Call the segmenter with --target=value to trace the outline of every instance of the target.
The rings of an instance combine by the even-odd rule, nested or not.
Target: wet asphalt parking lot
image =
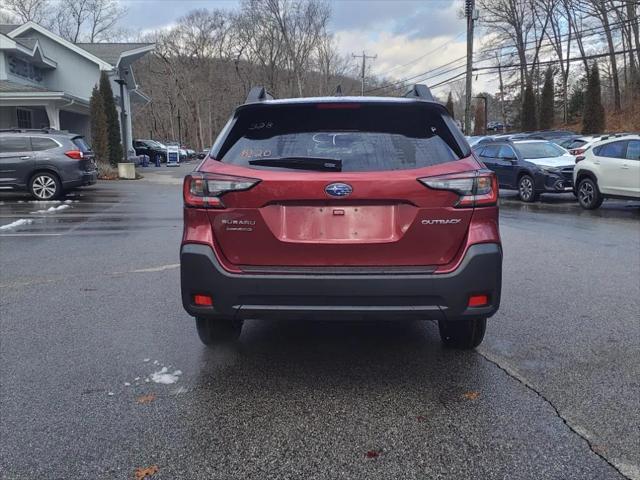
[[[567,195],[545,197],[535,205],[522,205],[507,191],[501,201],[501,230],[505,255],[502,308],[489,322],[484,343],[474,353],[443,349],[433,323],[253,321],[246,323],[238,346],[210,351],[198,341],[193,320],[182,310],[179,293],[178,251],[182,225],[180,179],[195,163],[175,169],[146,169],[143,180],[106,182],[70,194],[59,203],[41,204],[17,194],[0,195],[0,479],[130,479],[148,473],[154,479],[640,479],[640,202],[606,201],[602,209],[587,213]]]

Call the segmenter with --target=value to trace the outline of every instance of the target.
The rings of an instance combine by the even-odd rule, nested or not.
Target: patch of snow
[[[14,228],[24,225],[30,224],[34,221],[30,219],[19,219],[11,223],[0,226],[0,231],[13,229]]]
[[[115,394],[112,392],[108,392],[108,396],[112,396]]]
[[[142,361],[144,362],[148,362],[151,360],[148,358],[146,358]]]
[[[37,214],[48,213],[66,209],[70,207],[68,204],[65,204],[57,206],[53,206],[47,209],[39,210],[31,213]]]
[[[153,364],[156,365],[158,365],[159,362],[156,360],[154,360]]]
[[[27,203],[47,204],[57,204],[62,202],[59,200],[41,201],[43,200],[32,200]]]
[[[148,383],[149,383],[150,379],[149,381],[149,378],[145,378],[145,382]]]
[[[160,371],[154,372],[151,376],[151,380],[156,383],[165,384],[172,384],[178,382],[179,376],[183,373],[179,370],[175,370],[173,373],[169,373],[167,367],[163,367]]]
[[[140,377],[136,377],[135,379],[134,377],[134,381],[139,381],[140,379]]]
[[[124,382],[125,387],[126,386],[130,386],[132,384],[128,382]]]

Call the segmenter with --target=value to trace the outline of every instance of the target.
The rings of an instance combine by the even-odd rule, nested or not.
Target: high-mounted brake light
[[[357,103],[342,103],[338,102],[336,103],[318,103],[316,106],[317,109],[327,110],[340,109],[357,109],[361,108],[361,104]]]
[[[497,204],[498,195],[498,186],[496,174],[489,170],[482,170],[477,171],[423,178],[417,179],[422,183],[428,187],[437,190],[448,190],[456,193],[461,196],[455,206],[462,208],[466,207],[489,206]]]
[[[71,151],[64,152],[66,156],[72,159],[79,160],[83,159],[84,155],[82,151],[78,150],[71,150]]]
[[[225,208],[225,207],[220,197],[225,193],[248,190],[257,184],[261,180],[249,178],[224,175],[195,172],[185,177],[183,188],[184,205],[188,207],[205,208]]]

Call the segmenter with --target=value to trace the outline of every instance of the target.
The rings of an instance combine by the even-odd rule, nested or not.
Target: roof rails
[[[266,89],[264,86],[253,86],[249,92],[245,101],[245,103],[253,103],[260,102],[268,100],[273,100],[274,98]]]
[[[434,98],[428,86],[423,84],[416,84],[411,87],[411,89],[403,96],[409,98],[417,98],[429,101],[434,101]]]
[[[55,133],[63,133],[63,131],[48,127],[40,128],[25,128],[13,127],[11,128],[0,129],[0,132],[5,133],[25,133],[29,132],[36,133],[48,133],[46,134]]]

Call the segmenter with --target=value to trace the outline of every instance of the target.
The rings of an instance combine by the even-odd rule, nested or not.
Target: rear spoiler
[[[430,101],[435,101],[430,89],[427,85],[421,84],[414,84],[407,93],[405,93],[404,97],[409,98],[416,98],[425,100]]]
[[[274,99],[273,95],[268,92],[264,86],[256,86],[252,87],[247,96],[245,103],[255,103]]]

